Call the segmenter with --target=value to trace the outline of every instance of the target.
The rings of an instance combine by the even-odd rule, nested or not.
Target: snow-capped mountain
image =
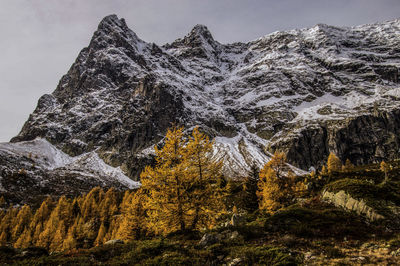
[[[400,92],[399,77],[400,55],[400,20],[343,28],[319,24],[312,28],[273,33],[247,43],[222,44],[215,40],[205,26],[196,25],[190,33],[172,43],[161,46],[141,40],[126,24],[124,20],[112,14],[102,20],[88,47],[83,49],[67,74],[62,77],[55,91],[40,98],[36,109],[12,142],[29,141],[38,137],[46,139],[69,156],[81,156],[90,152],[98,154],[104,162],[121,169],[127,175],[135,180],[145,164],[151,163],[152,147],[161,141],[167,129],[173,123],[184,126],[188,131],[197,124],[215,139],[215,155],[226,159],[225,172],[232,177],[243,175],[252,163],[263,165],[274,150],[283,150],[295,170],[299,172],[313,166],[319,168],[331,150],[343,160],[349,159],[356,164],[396,157],[400,146]]]

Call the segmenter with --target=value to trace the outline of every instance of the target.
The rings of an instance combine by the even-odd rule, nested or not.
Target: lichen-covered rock
[[[112,239],[114,240],[110,240],[104,243],[104,245],[113,245],[120,244],[124,244],[124,241],[119,239]]]
[[[199,242],[198,241],[198,246],[203,247],[209,246],[218,242],[221,241],[221,236],[219,234],[215,233],[206,233],[206,235],[205,233]]]
[[[335,206],[344,208],[350,211],[355,211],[357,214],[364,215],[371,221],[375,221],[386,218],[381,215],[375,210],[366,204],[363,199],[358,200],[353,198],[353,197],[342,190],[338,192],[330,192],[326,190],[322,192],[322,199],[326,200],[334,204]]]

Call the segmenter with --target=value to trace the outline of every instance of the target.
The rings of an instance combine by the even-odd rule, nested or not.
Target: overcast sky
[[[157,0],[84,0],[0,0],[0,142],[7,141],[18,133],[23,124],[34,109],[40,96],[53,91],[62,75],[66,73],[81,49],[87,45],[100,20],[106,15],[115,14],[126,19],[127,25],[145,41],[163,44],[184,36],[196,24],[204,24],[209,28],[215,39],[222,43],[252,40],[275,31],[309,27],[319,23],[341,26],[349,26],[388,20],[400,17],[400,0]]]

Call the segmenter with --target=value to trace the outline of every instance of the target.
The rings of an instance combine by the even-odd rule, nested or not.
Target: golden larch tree
[[[189,229],[192,230],[201,228],[211,226],[216,219],[224,210],[223,198],[225,194],[223,190],[219,185],[219,181],[222,177],[222,161],[213,159],[212,155],[213,147],[213,143],[208,136],[200,132],[198,127],[195,127],[189,139],[184,151],[184,158],[183,162],[186,167],[189,181],[189,186],[187,189],[188,197],[191,207],[189,213],[191,215]]]
[[[104,243],[104,239],[106,235],[107,231],[106,232],[106,228],[103,222],[102,222],[100,227],[98,231],[98,234],[94,242],[94,245],[97,246],[98,246]]]
[[[305,189],[303,183],[295,181],[295,176],[286,163],[286,158],[284,153],[276,151],[269,161],[260,172],[258,185],[259,189],[258,193],[260,209],[265,210],[272,213],[281,208],[290,204],[296,195]]]
[[[327,164],[327,169],[329,173],[336,172],[337,172],[341,171],[342,167],[342,164],[340,159],[332,152],[331,152],[328,157]]]
[[[129,240],[136,239],[145,234],[146,230],[146,211],[144,207],[145,203],[145,196],[141,188],[136,191],[132,192],[129,196],[124,196],[124,200],[121,204],[121,212],[122,216],[120,221],[116,235],[116,238],[124,240]]]
[[[19,211],[17,217],[13,219],[13,223],[14,225],[12,231],[12,239],[16,241],[23,232],[29,225],[32,215],[31,209],[28,205],[24,205]]]
[[[198,128],[194,129],[192,135],[189,140],[184,137],[183,128],[175,128],[168,130],[165,139],[165,143],[162,149],[155,147],[156,155],[156,167],[146,167],[141,175],[142,187],[148,198],[146,201],[146,206],[148,217],[148,227],[158,233],[165,233],[178,230],[195,229],[202,227],[206,227],[211,225],[218,212],[222,211],[222,191],[218,185],[218,180],[221,176],[222,163],[212,160],[212,143],[207,136],[199,132]]]
[[[165,144],[161,150],[155,145],[156,161],[156,167],[147,166],[141,174],[140,179],[142,183],[142,187],[148,194],[148,199],[146,202],[146,207],[149,217],[148,221],[151,228],[157,233],[161,233],[178,230],[185,231],[187,223],[187,213],[190,208],[186,192],[189,186],[189,182],[188,177],[185,173],[185,166],[183,165],[184,149],[186,142],[184,139],[183,128],[174,128],[168,130],[165,139]]]
[[[384,171],[385,179],[384,177],[384,182],[387,182],[388,180],[388,172],[390,169],[390,165],[384,161],[383,160],[380,164],[380,169],[383,173]]]
[[[353,165],[349,159],[346,159],[345,163],[342,167],[342,171],[349,171],[353,170],[355,166]]]

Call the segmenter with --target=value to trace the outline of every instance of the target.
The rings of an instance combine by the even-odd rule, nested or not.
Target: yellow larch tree
[[[185,173],[185,166],[182,164],[186,142],[184,139],[183,128],[174,128],[168,130],[165,139],[165,144],[161,150],[155,145],[156,161],[156,167],[147,166],[141,174],[140,179],[142,183],[142,188],[148,193],[148,199],[146,202],[146,207],[149,217],[148,221],[151,228],[157,233],[162,233],[179,230],[185,231],[188,221],[187,216],[187,212],[190,208],[186,192],[189,186],[188,177]]]
[[[106,193],[99,206],[99,216],[103,221],[108,222],[110,218],[118,212],[118,208],[116,192],[114,188],[110,188]]]
[[[30,221],[32,217],[32,213],[30,208],[28,205],[24,205],[19,211],[17,215],[13,220],[12,238],[15,242],[23,232],[29,225]]]
[[[219,185],[219,181],[222,177],[222,167],[223,165],[221,160],[216,160],[212,157],[213,143],[208,136],[200,132],[198,127],[195,127],[184,150],[184,158],[183,163],[187,169],[186,174],[189,180],[189,186],[187,189],[189,202],[191,206],[188,212],[190,219],[189,229],[192,230],[212,226],[214,222],[224,211],[223,197],[226,195]]]
[[[141,236],[145,235],[146,229],[146,209],[144,208],[145,202],[145,196],[141,188],[136,191],[132,192],[129,196],[125,197],[122,203],[121,212],[122,216],[116,234],[116,238],[128,241],[130,240],[139,238]]]
[[[162,149],[155,147],[156,155],[156,167],[146,167],[141,175],[142,187],[147,198],[145,208],[146,206],[148,217],[148,227],[158,233],[167,233],[173,231],[179,230],[183,231],[187,229],[191,230],[212,225],[213,221],[216,216],[223,208],[222,200],[223,194],[218,185],[221,177],[221,171],[222,163],[212,159],[212,142],[196,128],[193,131],[192,136],[188,139],[184,137],[183,128],[173,128],[167,131],[165,139],[165,143]]]
[[[324,165],[323,164],[321,171],[321,175],[328,175],[328,171],[326,166]]]
[[[104,239],[106,235],[107,232],[105,226],[103,222],[102,221],[100,228],[99,228],[97,236],[94,242],[94,246],[98,246],[104,243]]]
[[[58,222],[58,226],[52,238],[49,248],[53,251],[58,251],[62,250],[64,240],[66,235],[65,230],[65,226],[63,221]]]
[[[19,237],[16,241],[14,245],[15,248],[26,248],[32,245],[32,236],[31,229],[26,227],[22,234],[21,233]]]
[[[353,170],[355,166],[353,165],[349,159],[346,159],[345,163],[342,167],[342,171],[348,172],[349,171]]]
[[[76,229],[78,221],[78,219],[75,219],[75,222],[68,230],[66,237],[63,242],[62,247],[63,250],[72,250],[76,248],[77,246],[77,240]]]
[[[328,157],[327,163],[327,167],[328,173],[337,172],[341,171],[342,167],[342,164],[339,158],[332,152],[331,152]]]
[[[7,234],[4,230],[2,233],[1,231],[0,238],[0,246],[6,246],[7,244]]]
[[[6,243],[9,242],[13,242],[12,235],[13,228],[14,228],[16,223],[15,220],[14,222],[15,218],[19,212],[19,208],[9,207],[6,212],[1,221],[0,226],[0,234],[3,235],[4,238]]]
[[[383,173],[384,171],[385,179],[384,177],[384,182],[387,182],[389,180],[388,177],[388,172],[390,169],[390,165],[384,161],[383,160],[380,164],[380,169]]]
[[[49,219],[47,220],[42,232],[40,234],[37,243],[37,245],[42,247],[49,248],[52,250],[60,250],[62,246],[63,239],[65,236],[65,221],[70,222],[72,217],[70,216],[71,210],[71,205],[68,201],[64,195],[58,201],[56,206],[51,213]]]
[[[272,213],[281,208],[291,203],[294,197],[304,189],[304,185],[300,182],[295,182],[295,176],[286,163],[286,158],[284,153],[276,151],[269,161],[260,172],[260,176],[258,184],[259,189],[258,193],[260,209],[265,210],[268,212]]]

